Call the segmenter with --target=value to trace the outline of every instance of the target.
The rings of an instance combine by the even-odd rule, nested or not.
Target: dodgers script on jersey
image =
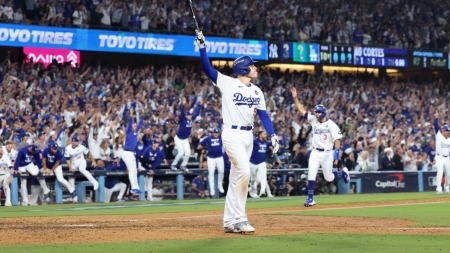
[[[334,122],[330,120],[320,123],[314,115],[307,112],[305,116],[310,123],[312,127],[313,138],[312,141],[313,147],[320,148],[327,150],[332,150],[334,145],[335,140],[341,139],[342,137],[341,131],[340,131],[338,126]]]
[[[74,163],[81,160],[85,159],[83,154],[88,154],[89,152],[89,151],[85,146],[81,145],[79,145],[75,148],[72,147],[72,145],[70,145],[66,147],[65,152],[65,157],[70,159],[71,162]]]
[[[250,83],[248,87],[237,79],[218,73],[217,84],[215,84],[220,90],[222,94],[222,113],[224,124],[229,126],[233,125],[246,126],[253,126],[254,118],[258,110],[266,110],[266,108],[264,96],[260,88]]]
[[[3,155],[1,159],[0,157],[0,175],[8,174],[12,165],[10,158],[7,156]]]
[[[438,131],[436,135],[436,143],[435,147],[436,151],[436,154],[440,156],[448,156],[450,152],[450,138],[445,138],[441,133],[441,131]]]

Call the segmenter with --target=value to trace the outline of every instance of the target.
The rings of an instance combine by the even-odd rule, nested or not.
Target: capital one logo
[[[71,67],[75,68],[77,63],[79,68],[81,60],[80,56],[80,52],[76,50],[58,49],[36,48],[24,47],[23,51],[26,56],[28,60],[33,60],[33,62],[38,62],[43,63],[45,67],[51,64],[54,59],[59,63],[71,62]]]
[[[273,43],[269,45],[269,56],[267,57],[277,59],[278,57],[278,48],[276,44],[274,43]]]
[[[383,189],[387,187],[393,187],[390,189],[401,188],[405,188],[405,182],[403,182],[404,176],[403,174],[391,174],[384,177],[388,179],[381,181],[382,180],[378,180],[375,182],[375,186],[379,188],[383,188]]]

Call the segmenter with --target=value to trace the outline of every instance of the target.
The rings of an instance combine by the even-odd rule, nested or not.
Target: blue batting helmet
[[[253,59],[249,56],[243,56],[234,60],[232,67],[232,69],[234,73],[236,76],[241,75],[246,75],[250,73],[250,69],[248,66],[252,65],[258,61],[253,61]]]
[[[319,118],[319,119],[323,119],[326,115],[326,109],[324,105],[320,104],[319,104],[315,106],[314,111],[314,112],[318,112],[322,113],[320,117]]]
[[[450,127],[447,125],[443,125],[445,126],[442,126],[440,130],[442,131],[440,132],[445,131],[450,131]]]

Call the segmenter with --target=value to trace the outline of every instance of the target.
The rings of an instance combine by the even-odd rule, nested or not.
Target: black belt
[[[441,155],[437,154],[435,155],[443,157],[448,157],[448,155],[446,156]]]
[[[240,127],[236,125],[232,125],[231,128],[232,129],[237,129],[247,131],[251,131],[253,128],[253,126],[240,126]]]
[[[327,151],[331,151],[332,150],[327,150],[320,148],[313,147],[313,149],[314,149],[321,152]]]
[[[134,152],[134,150],[124,149],[124,151],[127,151]]]

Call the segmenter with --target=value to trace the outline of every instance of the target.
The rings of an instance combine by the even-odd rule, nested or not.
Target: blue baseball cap
[[[29,146],[32,152],[36,152],[37,148],[37,146],[35,145],[31,145]]]
[[[152,144],[158,144],[161,143],[157,140],[154,140],[153,139]]]
[[[78,136],[74,136],[72,139],[72,142],[79,142],[80,140]]]
[[[156,180],[155,179],[154,184],[161,184],[161,181],[160,180]]]
[[[443,125],[445,126],[442,126],[440,130],[443,131],[450,131],[450,127],[447,125]]]
[[[220,130],[218,128],[214,128],[213,131],[213,133],[220,133]]]
[[[55,142],[53,143],[52,143],[50,147],[53,149],[58,149],[59,147],[59,145]]]
[[[186,111],[186,116],[192,116],[192,114],[189,110],[187,113]]]

